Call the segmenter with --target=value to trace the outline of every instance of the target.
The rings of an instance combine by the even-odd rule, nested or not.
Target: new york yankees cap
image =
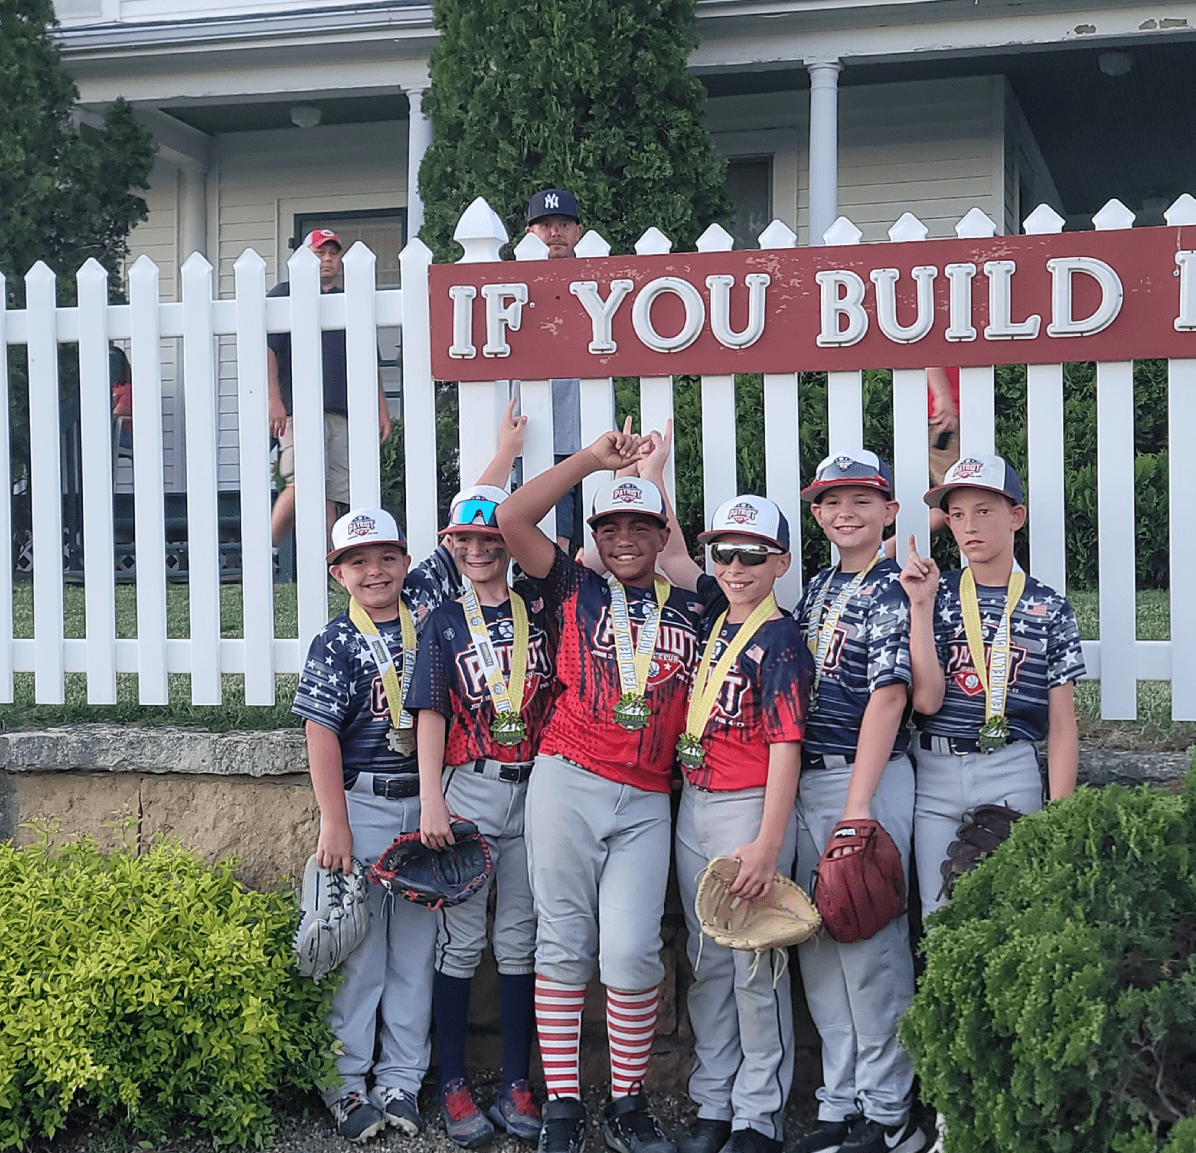
[[[800,492],[800,498],[805,501],[816,501],[828,490],[835,487],[856,486],[876,488],[891,497],[893,490],[893,476],[889,465],[872,452],[860,449],[851,449],[829,455],[821,461],[816,470],[813,482]]]
[[[438,533],[442,536],[452,533],[471,532],[502,535],[496,520],[496,507],[510,495],[501,487],[486,485],[475,485],[456,494],[451,504],[447,526]]]
[[[963,487],[982,489],[1000,493],[1017,505],[1024,504],[1023,490],[1017,473],[1002,457],[991,454],[979,454],[960,458],[945,474],[942,483],[931,488],[924,494],[924,501],[928,506],[946,509],[950,490]]]
[[[605,516],[622,513],[637,513],[646,515],[658,520],[663,525],[667,525],[667,516],[662,495],[657,487],[650,481],[635,477],[623,477],[604,482],[595,493],[591,514],[586,521],[592,527]]]
[[[557,215],[570,217],[580,222],[580,214],[575,197],[571,192],[561,189],[545,189],[533,195],[529,203],[526,220],[529,225],[546,216]]]
[[[303,242],[304,246],[316,251],[325,245],[331,243],[336,244],[338,250],[343,250],[343,245],[337,233],[330,229],[316,229],[309,233]]]
[[[349,511],[334,523],[331,534],[332,549],[327,553],[326,560],[329,565],[336,563],[340,556],[351,549],[364,545],[375,544],[396,544],[406,548],[406,539],[393,516],[381,508],[362,508]]]
[[[699,534],[697,539],[703,543],[710,543],[725,535],[733,535],[756,537],[788,552],[790,547],[790,531],[787,519],[777,504],[768,498],[752,494],[744,494],[725,501],[717,508],[712,516],[709,529]]]

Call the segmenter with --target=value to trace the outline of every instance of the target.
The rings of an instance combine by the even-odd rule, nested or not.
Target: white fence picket
[[[1136,640],[1134,470],[1133,444],[1134,422],[1132,361],[1097,363],[1098,517],[1099,586],[1102,716],[1109,719],[1136,719]]]
[[[1169,475],[1170,573],[1170,632],[1172,717],[1177,720],[1196,720],[1196,662],[1191,656],[1196,650],[1196,508],[1189,485],[1190,477],[1180,463],[1176,450],[1186,452],[1196,441],[1196,359],[1170,360],[1168,378],[1169,416],[1168,443],[1171,448]]]
[[[240,511],[244,648],[252,648],[251,658],[244,661],[245,704],[272,705],[275,701],[276,654],[275,649],[270,479],[263,448],[268,442],[268,375],[265,333],[265,261],[252,249],[245,251],[234,264],[235,289]]]
[[[900,369],[893,372],[894,496],[900,503],[897,524],[898,559],[904,561],[910,534],[914,534],[919,555],[930,555],[928,511],[923,499],[928,475],[928,408],[925,369]]]
[[[960,455],[991,454],[995,452],[994,379],[994,369],[990,367],[964,367],[959,370],[960,384]]]
[[[800,445],[800,422],[798,374],[763,374],[763,391],[765,435],[766,495],[782,509],[790,525],[790,549],[794,562],[777,583],[778,602],[786,607],[793,607],[800,598],[803,586],[801,558]]]
[[[1066,593],[1066,524],[1064,498],[1063,365],[1029,365],[1027,369],[1027,415],[1029,530],[1030,544],[1030,570],[1039,580],[1062,593]]]
[[[108,273],[96,260],[90,258],[77,273],[79,326],[80,394],[84,567],[87,646],[87,698],[90,705],[116,703],[114,539],[112,498],[113,456],[108,327]],[[103,430],[101,435],[88,435],[94,430]]]
[[[2,500],[0,504],[0,702],[10,703],[14,695],[14,678],[13,539],[12,500]],[[11,477],[10,385],[8,344],[9,334],[9,315],[7,307],[7,278],[0,272],[0,476]]]
[[[360,241],[353,244],[344,259],[347,394],[349,443],[354,446],[350,461],[350,507],[377,507],[380,500],[380,394],[377,358],[376,279],[376,256]]]
[[[63,537],[56,297],[56,278],[48,266],[39,261],[26,276],[29,404],[34,575],[35,692],[37,703],[61,703],[64,699],[63,666],[63,588],[61,576]]]
[[[703,486],[704,508],[703,523],[708,526],[715,511],[721,503],[737,494],[735,377],[730,375],[702,375],[701,379]],[[707,567],[712,570],[712,563],[707,557]]]
[[[524,479],[528,479],[552,467],[554,463],[553,398],[551,381],[545,380],[527,380],[520,382],[520,413],[527,417],[522,455]],[[551,539],[555,540],[558,534],[555,505],[541,521],[539,527]]]
[[[580,417],[583,446],[590,444],[604,432],[613,428],[615,421],[613,382],[611,377],[584,379],[580,381]],[[589,516],[595,493],[600,484],[610,476],[605,472],[596,472],[586,477],[582,484],[582,502],[583,520]]]
[[[399,257],[402,279],[402,328],[404,450],[406,497],[406,531],[412,555],[419,557],[427,556],[436,545],[438,527],[435,386],[432,376],[429,322],[428,271],[432,257],[430,249],[417,237],[404,248]]]
[[[674,415],[673,380],[672,376],[640,377],[640,430],[644,433],[654,430],[664,435],[668,424]],[[670,452],[664,472],[665,490],[675,509],[676,497],[675,470],[675,450]]]

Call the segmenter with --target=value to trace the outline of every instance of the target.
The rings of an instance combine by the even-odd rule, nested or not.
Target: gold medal
[[[413,755],[416,749],[416,736],[413,728],[397,728],[392,726],[388,729],[387,738],[387,745],[389,750],[405,757]]]

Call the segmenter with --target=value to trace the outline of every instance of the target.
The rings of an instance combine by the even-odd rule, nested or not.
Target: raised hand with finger
[[[933,607],[939,580],[939,569],[932,557],[923,557],[918,553],[915,536],[910,534],[908,542],[908,557],[899,579],[909,599],[912,609],[915,605]]]

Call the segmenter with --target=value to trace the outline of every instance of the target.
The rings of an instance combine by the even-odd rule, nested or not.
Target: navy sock
[[[506,1086],[528,1077],[531,1045],[535,1024],[534,1007],[535,973],[509,975],[499,974],[500,1015],[502,1034],[502,1084]]]
[[[433,984],[433,1012],[439,1062],[440,1085],[442,1090],[452,1081],[465,1078],[466,1072],[464,1051],[468,1020],[471,979],[451,977],[435,972]]]

